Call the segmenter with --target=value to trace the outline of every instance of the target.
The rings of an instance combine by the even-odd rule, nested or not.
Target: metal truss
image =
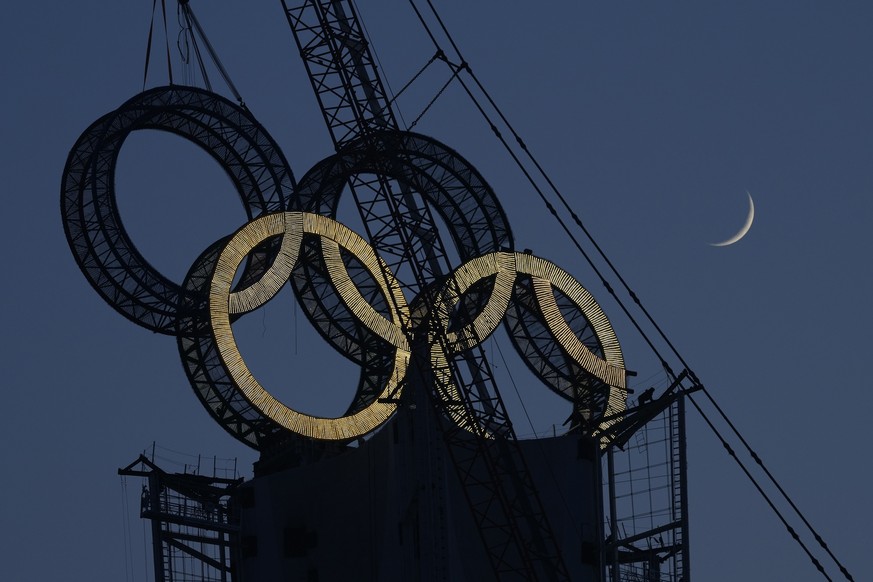
[[[181,295],[181,287],[156,270],[138,251],[124,229],[116,203],[114,172],[121,146],[131,132],[142,129],[153,129],[171,132],[192,142],[207,152],[222,166],[239,194],[248,218],[283,209],[295,186],[294,177],[280,149],[248,111],[213,93],[190,87],[160,87],[140,94],[95,122],[83,133],[70,152],[65,169],[61,193],[61,208],[67,240],[83,273],[91,284],[112,307],[137,324],[159,333],[174,334]],[[263,257],[254,257],[248,268],[263,266],[268,260]]]
[[[695,383],[687,388],[682,386],[688,376],[684,371],[660,397],[630,410],[621,421],[609,427],[605,434],[610,441],[606,453],[607,469],[605,486],[608,503],[607,528],[608,534],[604,551],[604,561],[609,582],[690,582],[688,527],[687,471],[685,421],[685,395],[699,388]]]
[[[286,0],[281,0],[309,77],[334,143],[338,150],[348,143],[374,130],[394,129],[398,127],[353,4],[345,0],[309,1],[297,7],[289,8]]]
[[[457,206],[434,204],[433,192],[448,192],[447,187],[419,188],[414,178],[423,178],[428,185],[442,185],[442,178],[450,176],[461,188],[449,190],[470,198],[471,190],[462,180],[477,173],[450,162],[461,157],[433,155],[436,151],[422,152],[423,147],[405,148],[416,137],[384,132],[386,128],[396,132],[398,128],[351,1],[309,1],[291,10],[282,2],[339,157],[368,157],[370,164],[336,164],[340,170],[334,192],[339,193],[348,182],[371,243],[404,287],[427,299],[433,285],[451,267],[431,213],[431,205],[446,219],[460,255],[490,241],[492,251],[511,245],[508,226],[495,196],[489,195],[488,205],[472,204],[472,209],[485,219],[472,222]],[[453,381],[459,384],[464,409],[470,418],[467,428],[483,427],[494,439],[473,438],[461,428],[443,433],[490,559],[498,578],[521,576],[531,579],[569,579],[531,478],[518,448],[515,436],[481,346],[463,354],[464,373],[452,357],[447,361]],[[423,347],[412,358],[425,387],[442,372],[433,368]],[[459,403],[447,401],[445,391],[434,385],[435,406],[446,414]],[[309,197],[327,205],[330,214],[335,213],[336,203],[326,198],[324,189]],[[298,200],[302,209],[315,211],[307,205],[307,185],[302,183]],[[444,333],[423,333],[417,334],[444,343]],[[318,166],[320,188],[331,171]],[[414,191],[431,203],[420,204]],[[399,276],[406,271],[412,274],[411,280]],[[485,436],[475,429],[476,437]]]
[[[243,479],[230,479],[185,473],[167,473],[141,454],[137,460],[117,472],[123,476],[138,476],[146,478],[148,484],[143,486],[140,516],[151,521],[155,582],[177,582],[187,580],[202,582],[231,582],[239,579],[238,569],[241,559],[238,513],[233,501],[236,488]]]
[[[184,280],[181,308],[176,330],[178,348],[186,374],[198,397],[215,420],[234,437],[251,446],[259,448],[272,439],[280,438],[285,432],[279,425],[251,405],[240,393],[227,371],[210,332],[211,326],[208,316],[208,291],[220,251],[230,237],[226,237],[211,245],[195,262]]]

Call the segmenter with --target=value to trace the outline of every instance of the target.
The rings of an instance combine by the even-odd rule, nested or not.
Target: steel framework
[[[101,296],[120,313],[141,326],[156,332],[175,335],[181,295],[180,285],[166,278],[142,257],[124,229],[116,202],[114,173],[121,146],[131,131],[153,129],[174,133],[196,144],[216,160],[231,179],[239,195],[248,218],[283,209],[296,184],[284,155],[269,135],[248,111],[213,93],[190,87],[158,87],[141,93],[93,123],[80,137],[70,152],[65,168],[61,196],[61,210],[68,242],[84,275]],[[265,257],[252,256],[250,276],[262,269]]]
[[[608,533],[604,549],[604,560],[609,582],[687,582],[691,581],[688,529],[687,467],[685,423],[685,396],[699,389],[699,384],[688,379],[688,374],[684,372],[657,398],[642,402],[608,430],[609,445],[606,450],[605,497],[608,501],[606,524]]]
[[[136,460],[118,471],[119,475],[145,477],[147,484],[143,486],[140,512],[141,518],[151,520],[155,582],[230,582],[237,579],[242,547],[239,537],[239,516],[234,501],[235,490],[244,480],[184,473],[167,473],[143,455]]]

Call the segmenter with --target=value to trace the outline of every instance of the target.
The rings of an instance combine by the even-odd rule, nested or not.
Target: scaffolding
[[[184,473],[168,473],[143,454],[138,459],[118,471],[119,475],[143,477],[140,511],[141,518],[150,520],[151,526],[155,582],[231,582],[240,578],[236,575],[240,562],[242,546],[239,537],[239,514],[235,499],[236,490],[243,480],[235,475],[236,469],[214,467],[212,476],[201,475],[199,466],[186,467]],[[229,473],[234,476],[229,477],[217,475]]]
[[[615,437],[605,451],[604,497],[607,501],[605,520],[604,562],[606,567],[606,579],[610,582],[689,582],[689,563],[684,400],[688,390],[681,387],[684,374],[660,397],[632,409],[625,420],[626,430]]]

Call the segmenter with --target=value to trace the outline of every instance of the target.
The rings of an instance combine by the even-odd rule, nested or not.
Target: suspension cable
[[[180,3],[179,8],[186,23],[187,29],[190,33],[190,42],[193,47],[195,55],[201,74],[206,89],[211,92],[212,90],[212,86],[208,76],[207,70],[205,66],[205,62],[200,51],[196,36],[193,31],[192,20],[189,5],[186,3]]]
[[[690,394],[686,394],[687,397],[712,431],[720,441],[727,452],[736,462],[764,499],[769,506],[786,528],[791,537],[798,543],[810,559],[816,568],[828,581],[832,582],[832,580],[828,575],[821,564],[810,551],[794,529],[788,522],[745,465],[739,458],[736,453]]]
[[[187,0],[180,1],[186,20],[201,37],[208,53],[230,91],[241,106],[245,106],[244,100],[231,79],[227,71],[219,58],[217,53],[208,38],[195,15]],[[195,51],[201,63],[201,71],[204,66],[197,46],[196,41],[194,41]]]
[[[167,19],[166,0],[161,0],[162,7],[163,25],[164,25],[165,47],[168,75],[170,85],[173,85],[173,77],[169,38],[169,31],[167,23]]]
[[[154,14],[156,7],[157,0],[153,0],[153,5],[148,34],[145,57],[142,91],[145,91],[148,71],[149,67],[154,25]]]
[[[427,68],[435,61],[440,58],[444,59],[445,57],[441,51],[437,51],[417,73],[401,88],[399,92],[394,95],[387,105],[389,107],[403,94],[406,89],[412,85]]]
[[[157,0],[153,0],[153,4],[150,21],[149,29],[146,46],[142,90],[145,91],[150,63],[154,30],[155,14],[157,6]],[[167,25],[165,0],[161,0],[165,38],[167,62],[167,68],[170,86],[174,84],[173,79],[172,67],[170,55],[169,40],[169,34]]]
[[[752,448],[710,393],[705,387],[701,387],[703,392],[733,432],[739,439],[751,457],[776,487],[779,492],[813,535],[816,541],[826,552],[838,567],[845,578],[851,582],[854,582],[854,579],[847,569],[832,552],[828,545],[796,505],[789,495],[771,473],[757,453]]]
[[[448,87],[457,77],[461,69],[455,69],[452,74],[421,112],[408,127],[407,130],[413,129],[439,98]]]

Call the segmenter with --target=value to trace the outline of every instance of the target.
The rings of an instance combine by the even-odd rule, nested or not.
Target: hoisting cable
[[[230,91],[241,106],[245,107],[244,100],[234,84],[205,33],[192,9],[188,0],[179,0],[186,20],[196,33],[200,35],[209,54],[212,60],[225,82]],[[203,63],[195,40],[194,41],[195,51],[201,63],[201,71],[203,68]],[[194,34],[191,39],[194,39]]]
[[[438,59],[445,59],[445,57],[439,49],[416,74],[401,88],[399,92],[393,95],[387,106],[390,107],[404,92],[410,86],[423,74],[430,65]]]
[[[412,130],[439,98],[448,87],[458,76],[462,68],[453,66],[453,73],[438,91],[437,93],[407,128],[407,130]]]
[[[620,282],[634,302],[683,366],[694,383],[700,385],[699,380],[681,354],[652,316],[586,227],[546,172],[536,159],[464,59],[456,43],[430,0],[426,1],[452,47],[462,62],[458,71],[466,69],[478,88],[543,178],[579,227]],[[462,78],[457,78],[476,107],[539,196],[554,217],[640,334],[671,378],[677,377],[609,284],[575,237],[515,154]],[[854,578],[832,552],[819,533],[815,530],[729,419],[708,391],[704,388],[705,394],[768,477],[813,535],[816,540],[836,564],[848,581],[854,582]],[[426,32],[439,51],[439,44],[413,0],[409,0]],[[715,430],[714,426],[706,419],[711,428]],[[796,537],[794,530],[788,529]]]
[[[202,79],[206,89],[211,92],[213,91],[211,83],[209,79],[204,59],[202,57],[197,39],[194,33],[190,16],[189,17],[190,10],[187,3],[179,3],[179,10],[185,22],[187,33],[185,38],[190,38],[190,42],[193,47],[195,55],[201,74]]]
[[[153,0],[153,6],[148,35],[147,40],[144,69],[142,91],[145,91],[150,60],[150,56],[152,43],[154,24],[154,13],[156,6],[157,0]]]
[[[783,497],[813,535],[816,541],[826,552],[838,567],[845,578],[850,581],[854,582],[854,579],[845,566],[838,560],[822,537],[806,518],[787,493],[764,464],[762,460],[738,430],[706,388],[702,386],[702,391],[716,409],[719,414],[742,443],[753,460],[758,464]]]
[[[182,12],[181,6],[177,4],[177,23],[179,27],[179,31],[176,44],[182,62],[186,65],[190,65],[191,44],[192,32],[190,28],[184,19]],[[185,76],[183,83],[190,85],[193,84],[187,69],[183,69]]]
[[[712,431],[720,441],[722,445],[730,456],[734,459],[739,466],[786,528],[791,537],[797,542],[808,556],[816,568],[828,581],[832,582],[832,580],[828,575],[819,561],[815,558],[794,529],[788,523],[785,518],[773,502],[737,455],[718,430],[703,411],[690,394],[686,394],[687,397]]]
[[[173,85],[173,78],[170,47],[169,40],[169,34],[167,20],[166,0],[161,0],[165,40],[165,48],[169,81],[170,85]]]
[[[143,81],[142,91],[145,90],[150,61],[154,28],[155,13],[157,4],[157,0],[153,0],[153,7],[150,22],[145,58]],[[169,79],[169,84],[173,86],[173,78],[169,44],[169,40],[166,13],[166,7],[165,0],[161,0],[163,17],[166,50],[168,75]]]

